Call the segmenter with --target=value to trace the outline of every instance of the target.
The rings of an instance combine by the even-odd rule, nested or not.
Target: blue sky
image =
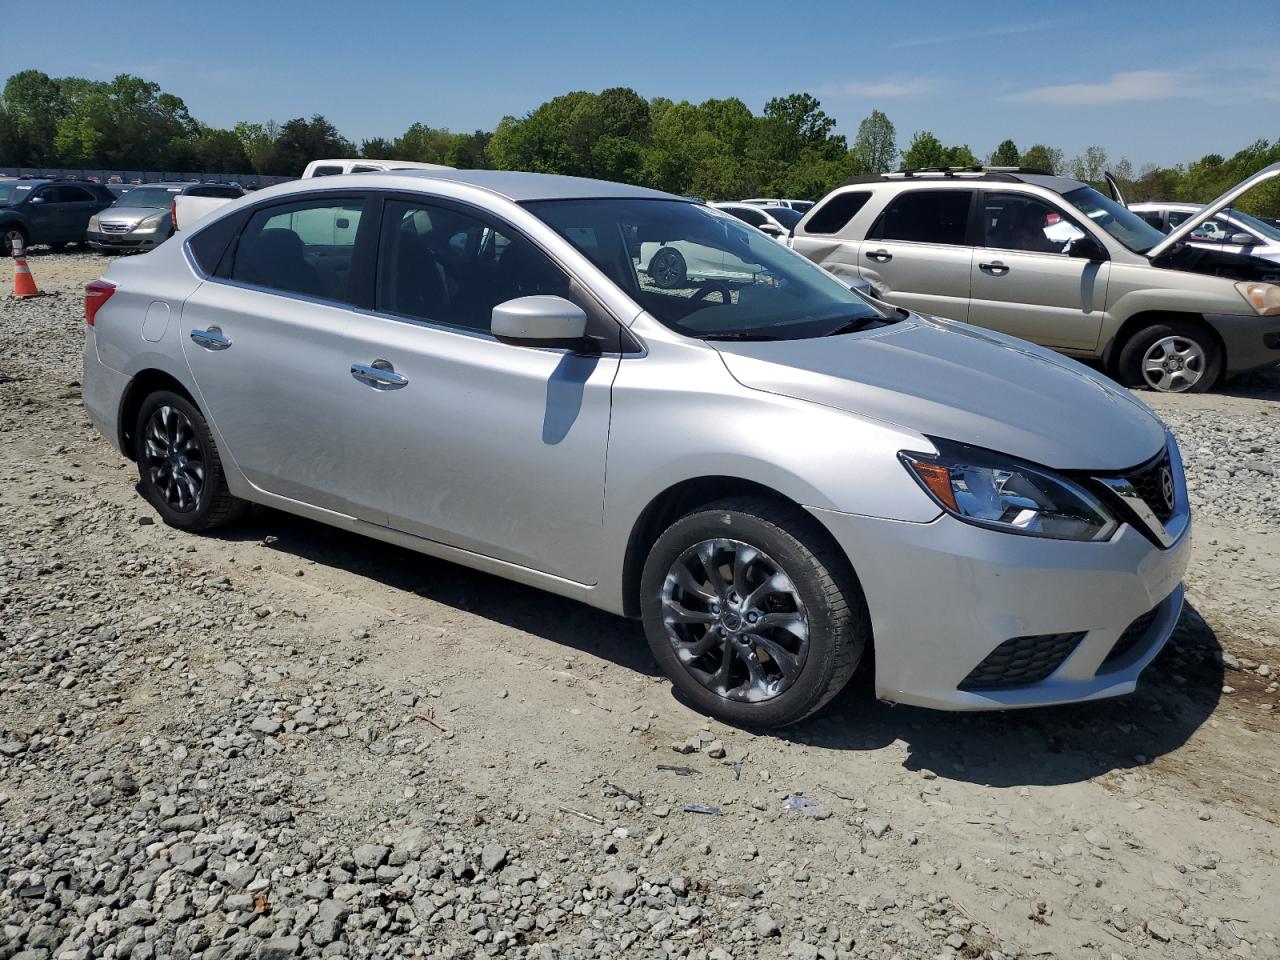
[[[851,138],[860,119],[877,107],[890,115],[904,148],[914,130],[929,129],[947,143],[967,142],[980,156],[1009,136],[1021,147],[1041,141],[1073,155],[1094,142],[1139,164],[1184,162],[1211,152],[1229,154],[1260,137],[1280,138],[1280,67],[1275,0],[1032,3],[854,2],[565,2],[287,2],[227,0],[196,5],[138,2],[115,6],[69,1],[56,6],[70,29],[21,32],[6,40],[3,76],[25,67],[104,80],[124,71],[150,78],[184,99],[194,116],[214,126],[323,113],[351,139],[396,135],[416,121],[457,130],[490,129],[506,114],[520,115],[566,90],[631,86],[647,97],[702,98],[737,96],[757,111],[772,96],[801,91],[813,92]],[[14,0],[3,0],[8,25],[14,26]]]

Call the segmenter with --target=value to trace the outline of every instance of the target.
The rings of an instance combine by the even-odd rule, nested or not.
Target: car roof
[[[888,183],[915,185],[926,183],[944,183],[952,186],[967,183],[1024,183],[1040,187],[1062,194],[1088,185],[1077,180],[1046,173],[997,170],[979,171],[959,170],[955,171],[906,171],[881,175],[870,175],[856,176],[846,180],[842,186]]]
[[[480,188],[515,202],[576,199],[656,199],[685,201],[682,197],[647,188],[594,179],[557,175],[510,171],[441,169],[437,170],[392,170],[376,173],[364,173],[324,178],[325,186],[367,184],[374,182],[398,181],[406,187],[421,186],[441,180]],[[314,180],[299,180],[291,183],[300,189],[315,188]]]

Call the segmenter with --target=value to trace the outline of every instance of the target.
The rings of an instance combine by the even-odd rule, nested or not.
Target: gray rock
[[[253,720],[250,727],[253,731],[269,735],[273,735],[277,734],[283,730],[283,724],[279,721],[273,719],[269,717],[260,716]]]
[[[638,884],[638,880],[635,874],[624,870],[614,870],[606,874],[604,878],[604,885],[614,899],[622,899],[636,891]]]
[[[353,858],[357,866],[369,869],[376,869],[387,861],[390,851],[388,847],[372,844],[367,844],[356,847],[353,851]]]
[[[890,824],[887,820],[880,818],[870,818],[864,822],[864,827],[868,833],[877,839],[881,838],[890,830]]]
[[[481,856],[481,865],[485,872],[491,874],[499,870],[507,862],[507,848],[499,844],[488,844],[483,849]]]
[[[300,948],[300,939],[296,936],[286,936],[268,939],[260,946],[257,952],[258,960],[287,960],[297,954]]]
[[[780,929],[777,922],[769,912],[765,911],[756,915],[752,922],[752,928],[756,935],[761,938],[766,938],[779,935]]]

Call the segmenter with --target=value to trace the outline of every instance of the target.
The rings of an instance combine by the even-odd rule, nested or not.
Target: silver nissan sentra
[[[138,465],[142,493],[170,526],[197,532],[234,520],[250,502],[265,504],[641,619],[654,657],[689,703],[728,722],[766,728],[798,721],[825,705],[874,651],[875,691],[882,698],[948,710],[1004,709],[1127,694],[1171,633],[1182,604],[1191,525],[1178,445],[1155,415],[1126,391],[1074,361],[1013,338],[883,304],[856,292],[767,236],[708,206],[646,189],[590,180],[510,172],[447,171],[362,174],[288,183],[233,202],[147,255],[118,261],[86,289],[85,405],[98,428]]]

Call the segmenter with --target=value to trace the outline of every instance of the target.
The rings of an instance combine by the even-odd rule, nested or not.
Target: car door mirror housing
[[[577,350],[585,350],[591,342],[586,336],[587,316],[583,309],[563,297],[552,295],[534,295],[513,299],[496,305],[491,312],[491,332],[499,341],[513,345],[539,347],[565,347]]]
[[[1069,252],[1070,256],[1088,260],[1092,262],[1101,262],[1109,259],[1108,254],[1099,242],[1092,237],[1086,236],[1077,239],[1071,244]]]
[[[45,198],[38,196],[32,196],[28,202],[34,205],[43,204],[46,202]]]
[[[1227,243],[1234,245],[1251,246],[1256,242],[1254,237],[1250,234],[1246,232],[1238,232],[1228,236]]]

